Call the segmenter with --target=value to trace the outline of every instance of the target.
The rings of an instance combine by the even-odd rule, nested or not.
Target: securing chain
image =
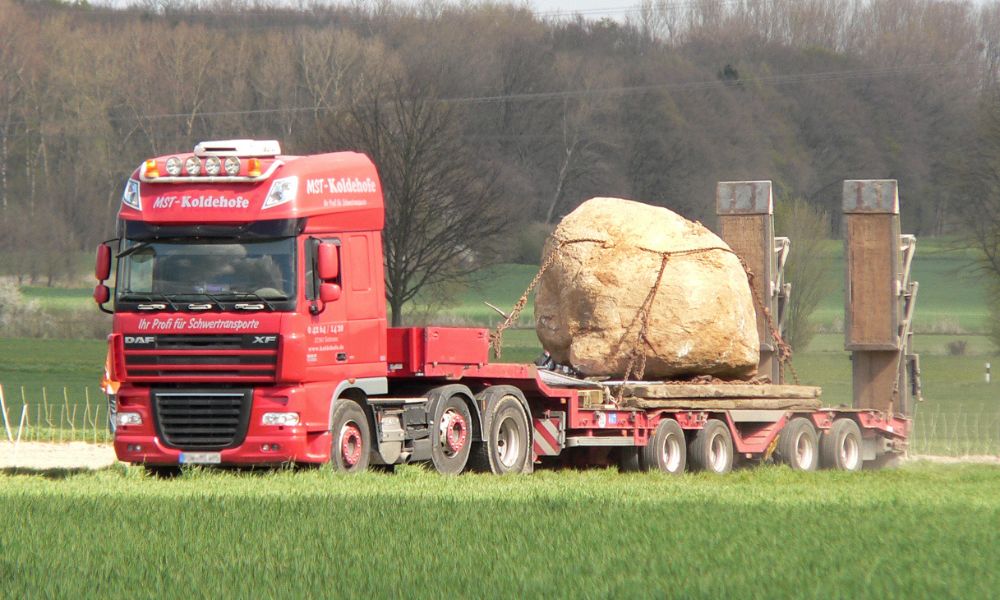
[[[791,364],[792,348],[782,337],[769,308],[763,305],[759,296],[754,292],[756,281],[756,276],[741,257],[734,252],[746,273],[751,290],[751,294],[756,310],[764,316],[765,326],[773,339],[775,346],[775,350],[779,365],[779,371],[782,379],[784,375],[784,369],[787,367],[796,385],[801,385],[797,372]]]
[[[536,274],[503,322],[498,325],[495,331],[490,333],[490,340],[495,359],[501,358],[504,331],[517,322],[524,308],[531,293],[537,286],[546,270],[550,267],[562,252],[563,248],[567,245],[576,243],[587,242],[599,243],[603,246],[607,245],[607,240],[584,238],[569,240],[560,240],[553,238],[557,240],[557,244],[545,259]]]

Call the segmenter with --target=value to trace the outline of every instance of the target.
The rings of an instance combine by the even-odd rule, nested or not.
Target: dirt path
[[[0,442],[0,469],[19,469],[42,470],[65,469],[101,469],[112,465],[116,459],[113,446],[105,444],[93,444],[82,442],[56,443],[22,442],[16,445],[9,442]]]
[[[1000,456],[990,455],[945,456],[931,455],[914,455],[909,458],[910,461],[926,461],[941,464],[989,464],[1000,465]]]

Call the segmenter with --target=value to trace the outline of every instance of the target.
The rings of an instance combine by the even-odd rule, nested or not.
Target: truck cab
[[[122,461],[158,465],[192,462],[225,463],[324,462],[330,459],[330,399],[345,394],[385,394],[387,386],[386,315],[381,234],[384,217],[381,186],[374,164],[361,153],[341,152],[302,157],[284,155],[275,141],[234,140],[199,144],[192,152],[149,159],[135,170],[126,185],[118,217],[117,240],[98,251],[98,275],[110,276],[111,261],[116,263],[113,295],[102,281],[94,293],[103,308],[113,303],[113,331],[109,337],[109,378],[118,385],[113,400],[116,452]]]

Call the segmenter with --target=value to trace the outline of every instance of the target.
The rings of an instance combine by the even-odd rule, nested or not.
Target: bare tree
[[[785,278],[793,285],[790,303],[787,308],[785,340],[797,350],[804,350],[817,332],[817,324],[813,321],[812,316],[822,299],[834,290],[830,279],[831,261],[824,252],[823,243],[829,236],[829,216],[800,198],[787,202],[776,203],[775,227],[777,234],[790,237],[792,245],[785,271]]]
[[[366,152],[379,168],[386,202],[386,222],[384,238],[386,292],[393,326],[402,325],[405,306],[427,288],[463,279],[490,261],[496,244],[508,226],[496,175],[488,166],[471,164],[461,144],[457,124],[460,116],[457,109],[438,100],[426,83],[408,81],[404,75],[389,78],[385,85],[367,84],[343,117],[330,124],[332,136],[339,146]]]
[[[967,231],[966,244],[979,252],[978,268],[987,280],[990,336],[995,346],[1000,347],[1000,92],[994,90],[990,99],[983,101],[978,122],[967,153],[955,158],[954,175],[959,196],[952,202]]]

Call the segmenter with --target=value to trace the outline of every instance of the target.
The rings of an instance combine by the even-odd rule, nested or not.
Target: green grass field
[[[869,473],[795,473],[785,468],[763,467],[720,477],[690,475],[674,478],[658,474],[627,475],[608,470],[545,472],[504,478],[472,475],[445,478],[412,466],[392,475],[336,476],[326,469],[262,474],[194,471],[175,480],[152,480],[133,468],[58,477],[0,475],[0,579],[4,597],[350,597],[363,598],[436,597],[607,597],[986,598],[999,590],[1000,469],[995,467],[911,465],[898,470]]]

